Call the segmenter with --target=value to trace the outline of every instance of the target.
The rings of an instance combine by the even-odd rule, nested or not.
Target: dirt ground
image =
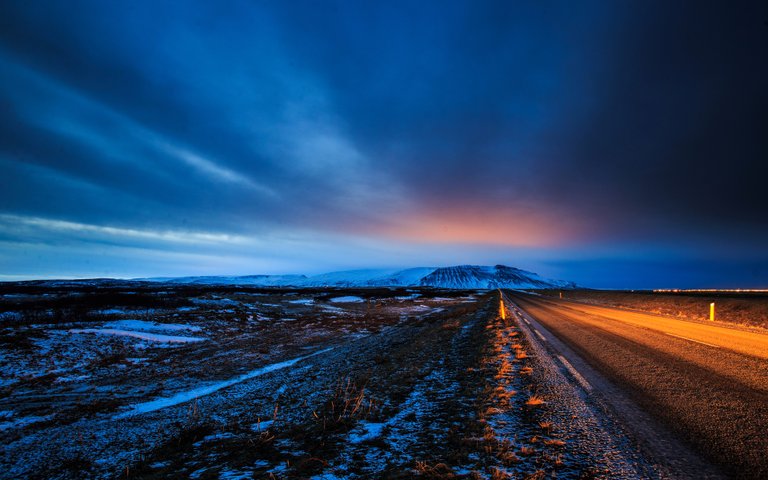
[[[138,286],[134,285],[34,287],[0,289],[3,343],[0,347],[0,478],[431,478],[611,478],[617,472],[586,430],[580,430],[550,386],[552,374],[545,375],[516,317],[501,306],[497,292],[420,289],[298,290]]]

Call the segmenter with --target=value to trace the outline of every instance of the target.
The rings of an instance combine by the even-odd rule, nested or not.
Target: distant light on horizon
[[[716,289],[691,289],[680,288],[676,289],[654,289],[653,292],[658,293],[693,293],[697,292],[706,293],[716,293],[720,292],[725,293],[768,293],[768,289],[750,289],[746,288]]]

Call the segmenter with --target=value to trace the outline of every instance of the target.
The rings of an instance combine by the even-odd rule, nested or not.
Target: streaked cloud
[[[359,266],[506,262],[577,280],[579,261],[596,260],[608,265],[667,262],[688,251],[699,258],[762,266],[768,235],[764,214],[768,191],[763,184],[768,172],[766,31],[764,7],[757,0],[735,7],[707,0],[695,9],[660,1],[633,4],[597,2],[510,3],[506,2],[191,2],[116,3],[56,0],[44,3],[6,2],[0,6],[0,173],[0,275],[106,272],[120,276],[141,268],[193,273],[224,272],[228,269],[312,271]],[[98,266],[89,271],[57,258],[52,249],[64,255]],[[86,260],[91,245],[100,256]],[[754,277],[768,282],[768,271]]]

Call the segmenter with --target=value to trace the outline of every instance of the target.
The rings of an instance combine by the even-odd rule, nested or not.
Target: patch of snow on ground
[[[455,297],[451,298],[443,297],[435,297],[428,300],[438,302],[450,302],[450,301],[466,303],[467,302],[473,302],[477,300],[475,296],[467,296],[463,297]]]
[[[291,300],[287,303],[296,304],[309,305],[314,304],[314,299],[312,298],[304,298],[306,299],[301,299]]]
[[[418,312],[422,312],[432,310],[432,307],[431,307],[427,305],[419,304],[420,305],[415,305],[401,310],[406,313]]]
[[[204,467],[202,468],[197,470],[190,473],[189,478],[193,480],[195,480],[201,478],[209,469],[209,467]]]
[[[91,333],[107,335],[124,336],[136,338],[149,341],[165,343],[190,343],[203,341],[208,339],[200,337],[187,337],[163,335],[145,332],[114,329],[69,329],[68,333]]]
[[[214,441],[234,438],[236,436],[230,432],[221,432],[205,436],[204,438],[192,444],[196,447],[200,447],[205,443]]]
[[[116,418],[122,418],[150,412],[176,405],[208,395],[217,391],[242,382],[265,374],[270,372],[292,366],[297,363],[307,358],[332,350],[332,348],[328,348],[308,355],[301,356],[290,360],[272,364],[266,366],[238,376],[234,378],[200,387],[187,391],[179,393],[170,397],[163,397],[147,402],[134,405],[131,409],[116,416]]]
[[[40,416],[28,416],[10,420],[11,421],[6,421],[0,422],[0,431],[5,431],[11,429],[17,429],[22,428],[28,425],[51,419],[55,415],[51,414],[52,415]],[[10,418],[7,414],[4,417],[5,419]]]
[[[330,299],[330,302],[335,303],[361,303],[366,301],[362,298],[358,296],[343,296],[341,297],[337,297]]]
[[[91,377],[91,375],[69,375],[71,376],[66,376],[58,377],[55,381],[55,383],[65,383],[76,382],[80,381],[85,380]]]
[[[233,470],[222,470],[219,474],[219,480],[241,480],[250,479],[254,478],[254,474],[251,472],[241,472]]]
[[[342,314],[347,312],[343,309],[335,306],[329,305],[320,305],[320,308],[324,311],[331,313]]]
[[[349,477],[345,477],[339,476],[333,473],[327,472],[326,472],[310,477],[309,476],[310,480],[343,480],[347,478]]]
[[[349,441],[354,444],[359,443],[381,437],[383,428],[388,425],[385,423],[376,423],[361,421],[349,435]]]
[[[264,420],[266,421],[261,421],[256,423],[251,426],[251,429],[256,432],[259,433],[270,428],[273,425],[274,421],[272,420]]]
[[[399,296],[394,298],[399,301],[404,301],[413,300],[418,298],[421,297],[421,293],[417,293],[406,296]]]
[[[4,312],[0,313],[0,321],[11,320],[20,320],[21,318],[22,317],[20,313],[12,311],[8,311],[10,312]]]
[[[239,305],[239,302],[229,299],[224,298],[214,299],[196,298],[192,298],[189,300],[196,304],[201,305],[231,306]]]
[[[124,314],[128,313],[125,310],[112,308],[108,309],[99,310],[95,313],[101,314],[108,315],[115,315]]]
[[[103,327],[117,329],[128,329],[133,330],[154,332],[155,331],[172,331],[187,330],[195,332],[202,331],[201,327],[192,325],[182,324],[161,323],[139,320],[128,319],[106,323]]]

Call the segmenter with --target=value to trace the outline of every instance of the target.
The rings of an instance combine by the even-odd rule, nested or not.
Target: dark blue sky
[[[54,277],[280,273],[308,273],[362,267],[505,263],[593,287],[768,287],[768,9],[766,2],[590,2],[449,2],[74,1],[0,2],[0,279]]]

